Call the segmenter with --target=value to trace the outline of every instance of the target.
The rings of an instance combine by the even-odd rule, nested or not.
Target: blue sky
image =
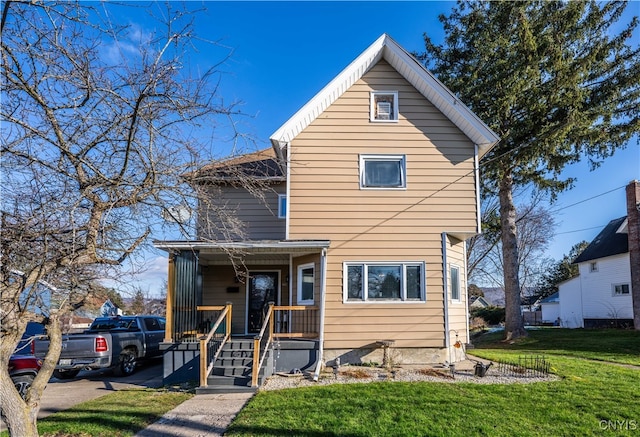
[[[215,64],[231,51],[231,56],[219,69],[224,71],[220,89],[227,102],[242,101],[242,111],[253,116],[242,119],[238,129],[256,138],[255,148],[269,147],[268,139],[282,124],[383,33],[387,33],[408,51],[424,51],[423,34],[427,33],[435,42],[443,38],[442,26],[438,20],[438,14],[450,12],[454,4],[450,2],[241,2],[192,1],[187,4],[190,9],[206,8],[196,15],[195,26],[198,35],[206,39],[219,42],[216,48],[199,43],[191,61],[196,69]],[[557,211],[557,234],[549,247],[548,256],[557,259],[568,253],[572,245],[583,240],[590,241],[610,220],[626,215],[624,187],[633,179],[640,179],[640,148],[636,140],[605,161],[596,171],[590,171],[586,161],[567,167],[564,174],[578,178],[574,188],[560,195],[551,209]],[[165,277],[166,259],[159,252],[149,258],[150,271],[138,277],[153,293]],[[113,17],[120,23],[131,22],[148,31],[152,23],[142,20],[142,14]],[[231,147],[221,134],[213,134],[219,156],[229,154]],[[627,9],[627,16],[639,13],[639,3],[632,2]],[[609,194],[598,196],[611,190]]]

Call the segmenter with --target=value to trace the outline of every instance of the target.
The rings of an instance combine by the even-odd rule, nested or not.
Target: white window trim
[[[298,266],[297,271],[297,301],[298,305],[314,305],[315,301],[313,297],[311,300],[302,300],[302,279],[303,277],[302,272],[303,270],[311,268],[313,272],[314,287],[314,291],[313,295],[315,296],[315,263],[308,263],[306,264],[302,264]]]
[[[426,272],[426,263],[422,261],[381,261],[369,262],[349,261],[343,263],[343,303],[350,304],[418,304],[425,303],[427,299]],[[367,281],[367,266],[373,266],[376,265],[397,265],[402,266],[402,277],[401,298],[397,300],[395,299],[368,299],[368,293],[366,288]],[[349,300],[348,295],[348,266],[363,266],[363,287],[365,287],[363,291],[364,295],[362,300]],[[406,297],[406,266],[421,266],[421,280],[420,299],[414,299],[408,300]]]
[[[406,190],[407,186],[406,163],[406,155],[400,154],[391,154],[387,155],[381,154],[359,154],[360,190]],[[370,187],[365,185],[365,164],[367,160],[376,161],[399,161],[401,164],[401,186],[379,187]]]
[[[398,91],[370,91],[370,121],[376,123],[398,123]],[[376,105],[376,101],[375,97],[378,95],[393,95],[393,110],[392,108],[394,118],[387,120],[376,119],[375,116],[376,111],[375,107]]]
[[[615,297],[619,297],[630,296],[631,294],[631,287],[630,283],[615,283],[617,284],[612,284],[612,296]],[[629,291],[628,293],[616,293],[616,287],[620,287],[626,285]]]
[[[462,282],[461,277],[461,273],[462,269],[458,265],[454,264],[450,264],[449,269],[449,291],[450,301],[454,303],[462,303],[462,288],[461,286]],[[453,298],[453,276],[451,272],[452,269],[457,269],[458,273],[458,298]]]
[[[287,203],[286,205],[287,199],[287,195],[285,194],[278,194],[278,218],[281,219],[285,219],[286,217]],[[285,207],[283,212],[282,203],[283,199],[285,202]]]
[[[596,262],[591,262],[589,265],[589,271],[590,273],[594,272],[598,272],[598,263]]]

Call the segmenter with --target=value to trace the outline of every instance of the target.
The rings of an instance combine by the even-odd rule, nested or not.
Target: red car
[[[16,388],[20,395],[24,398],[28,389],[31,385],[42,365],[42,360],[38,358],[34,355],[35,346],[33,340],[43,333],[44,328],[41,324],[33,323],[29,323],[27,330],[13,355],[10,357],[9,366],[9,373]]]
[[[32,355],[12,355],[9,362],[9,373],[16,388],[20,395],[24,398],[28,389],[31,385],[35,377],[40,369],[43,361]]]

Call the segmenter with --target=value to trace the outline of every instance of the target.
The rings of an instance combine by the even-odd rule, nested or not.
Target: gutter
[[[321,295],[320,304],[319,349],[318,359],[315,371],[314,370],[313,380],[317,382],[318,381],[323,361],[324,345],[325,306],[326,300],[326,281],[327,263],[326,259],[327,255],[327,249],[323,247],[321,254],[321,282],[320,291]]]
[[[443,231],[442,235],[443,270],[443,291],[444,305],[445,345],[449,362],[451,362],[451,357],[449,331],[449,324],[448,301],[448,286],[447,288],[448,281],[447,258],[447,233]]]

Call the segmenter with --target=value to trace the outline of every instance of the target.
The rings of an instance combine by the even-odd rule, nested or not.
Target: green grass
[[[193,394],[177,391],[146,389],[137,389],[133,390],[120,390],[108,395],[86,402],[77,405],[70,409],[53,414],[45,418],[38,420],[38,430],[41,436],[59,436],[72,437],[102,436],[117,437],[132,436],[160,418],[165,413],[194,395]],[[4,431],[3,436],[9,434]]]
[[[472,353],[487,359],[512,359],[525,354],[544,354],[551,363],[553,370],[561,379],[553,382],[504,385],[384,382],[363,384],[322,386],[258,393],[238,416],[225,435],[246,436],[278,436],[282,435],[318,437],[341,436],[353,437],[378,436],[561,436],[639,435],[640,428],[640,368],[613,364],[639,364],[640,333],[629,331],[550,330],[531,331],[529,338],[510,344],[500,342],[499,334],[484,337]],[[603,359],[612,363],[595,361]]]
[[[530,337],[511,343],[502,342],[500,334],[486,334],[475,340],[476,348],[471,351],[474,355],[493,360],[512,359],[528,354],[544,355],[552,365],[552,371],[560,377],[559,381],[508,385],[385,382],[311,387],[258,393],[240,413],[225,435],[244,436],[366,437],[373,436],[640,436],[640,333],[633,331],[543,329],[530,331]],[[193,395],[185,392],[146,389],[142,390],[122,390],[39,420],[39,433],[44,436],[132,436]]]
[[[638,332],[633,330],[589,329],[574,329],[544,328],[529,331],[530,336],[512,343],[501,342],[503,332],[498,332],[485,334],[472,341],[478,349],[488,348],[515,351],[524,351],[542,353],[546,355],[556,355],[571,356],[580,358],[628,364],[640,366],[640,336]]]

